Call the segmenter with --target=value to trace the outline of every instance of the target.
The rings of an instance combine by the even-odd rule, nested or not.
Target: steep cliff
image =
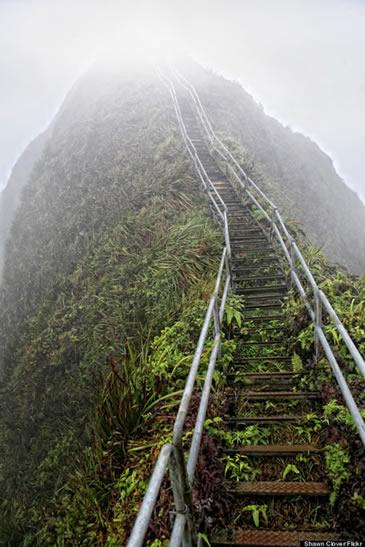
[[[6,234],[13,216],[0,295],[0,361],[1,387],[0,406],[1,506],[0,543],[77,544],[82,537],[102,544],[114,525],[113,510],[120,501],[120,485],[129,439],[143,428],[142,417],[149,414],[151,406],[166,390],[166,359],[176,358],[179,390],[189,362],[179,346],[192,353],[198,328],[221,246],[221,234],[213,224],[182,141],[169,94],[152,68],[120,67],[116,70],[92,70],[74,86],[49,130],[32,143],[18,163],[6,192]],[[283,206],[292,219],[298,217],[315,242],[324,242],[328,254],[358,272],[363,268],[361,252],[364,208],[336,175],[331,162],[313,143],[267,117],[241,87],[196,67],[191,75],[215,124],[266,190]],[[179,345],[168,337],[179,331]]]
[[[5,246],[10,234],[10,229],[15,212],[19,204],[22,190],[28,180],[33,167],[40,157],[47,138],[47,133],[42,133],[29,144],[15,165],[13,169],[6,188],[0,194],[0,281],[1,279],[4,264]]]
[[[234,150],[237,144],[243,147],[238,151],[245,166],[288,218],[294,219],[301,224],[302,228],[313,243],[321,248],[331,261],[335,262],[354,273],[361,274],[365,273],[365,207],[357,195],[345,183],[337,173],[330,157],[320,149],[318,145],[300,133],[294,132],[266,114],[260,105],[236,82],[227,80],[194,64],[183,64],[182,71],[195,85],[200,97],[215,128]]]

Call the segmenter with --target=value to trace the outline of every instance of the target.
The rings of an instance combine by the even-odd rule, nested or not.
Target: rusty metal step
[[[303,391],[299,392],[291,391],[250,391],[246,392],[242,392],[241,395],[244,399],[257,401],[262,400],[280,399],[281,400],[311,400],[320,398],[320,392],[309,392]]]
[[[235,249],[232,249],[232,262],[241,262],[244,260],[251,262],[253,260],[257,261],[261,263],[268,262],[268,261],[273,262],[277,262],[278,260],[277,255],[272,252],[272,249],[250,249],[235,251]]]
[[[282,307],[282,303],[280,302],[278,303],[265,303],[254,305],[256,304],[245,304],[245,306],[244,306],[246,310],[251,309],[281,309]]]
[[[303,482],[257,481],[247,482],[233,483],[229,484],[227,488],[228,492],[235,493],[241,495],[276,496],[327,496],[330,492],[330,488],[326,483],[320,482]]]
[[[254,321],[252,322],[259,321],[267,321],[278,320],[283,322],[287,321],[287,317],[277,314],[279,315],[264,315],[260,316],[246,315],[244,317],[245,321]]]
[[[239,294],[252,294],[259,295],[268,293],[273,294],[279,293],[281,294],[287,291],[287,289],[286,285],[281,284],[283,285],[269,285],[265,286],[247,287],[237,287],[235,292]]]
[[[285,372],[275,373],[255,373],[250,375],[241,369],[226,373],[228,384],[234,383],[235,385],[240,384],[244,384],[248,387],[256,385],[261,386],[265,383],[268,387],[273,386],[272,392],[276,390],[279,386],[294,387],[295,383],[300,377],[297,373],[288,372],[287,375]]]
[[[243,243],[252,245],[252,246],[256,244],[260,245],[260,246],[265,244],[270,246],[272,249],[271,245],[268,240],[262,233],[263,232],[257,232],[255,236],[256,237],[251,237],[243,236],[242,234],[238,234],[230,237],[231,243],[234,244]]]
[[[239,363],[244,363],[256,361],[278,361],[278,360],[287,362],[291,362],[292,358],[291,356],[287,356],[287,355],[283,356],[277,355],[279,356],[263,356],[241,357],[236,357],[234,360],[234,364]]]
[[[290,389],[292,393],[296,393],[295,390],[295,383],[293,383],[289,380],[274,381],[260,382],[249,382],[240,377],[229,377],[226,383],[227,387],[238,388],[242,389],[241,398],[244,398],[244,394],[253,389],[259,390],[263,393],[269,393],[282,391],[285,388],[288,392]],[[269,399],[273,399],[270,396]]]
[[[259,295],[255,294],[251,295],[242,295],[244,298],[244,305],[246,309],[261,308],[262,306],[267,307],[268,305],[277,306],[281,307],[284,295],[281,292],[275,295],[267,293],[269,294]],[[237,291],[237,294],[241,294],[239,290]]]
[[[241,454],[249,456],[263,457],[280,456],[290,456],[302,453],[317,453],[321,450],[316,445],[308,444],[295,444],[291,445],[285,444],[286,445],[278,444],[265,444],[261,445],[252,445],[242,446],[235,448],[227,448],[223,451],[228,454]]]
[[[280,345],[285,346],[287,339],[281,339],[283,340],[263,341],[254,341],[250,342],[248,341],[244,343],[240,343],[239,346],[240,350],[242,347],[255,346],[260,346],[264,347],[269,346],[275,346]]]
[[[257,276],[242,277],[238,277],[234,276],[234,280],[237,282],[249,282],[249,283],[253,281],[271,281],[277,279],[281,279],[286,282],[286,279],[284,275],[277,274],[277,275]]]
[[[244,426],[252,424],[260,424],[265,425],[269,424],[292,423],[297,423],[306,417],[305,416],[295,415],[297,416],[285,415],[280,415],[276,416],[259,416],[243,417],[237,416],[233,417],[225,418],[222,423],[231,426]]]
[[[248,336],[252,334],[256,335],[261,334],[255,328],[251,328],[246,330],[245,333],[241,333],[240,328],[235,326],[232,331],[235,332],[235,337],[239,338],[243,338]],[[283,324],[282,326],[272,327],[267,327],[262,335],[266,336],[266,333],[271,332],[279,332],[282,336],[282,330],[286,329],[286,325]]]
[[[241,277],[241,275],[246,276],[248,273],[252,277],[257,275],[258,276],[269,275],[267,276],[278,275],[283,275],[281,270],[276,264],[272,265],[268,265],[262,266],[257,265],[253,267],[249,267],[245,266],[242,267],[232,264],[232,271],[234,278]]]
[[[264,300],[282,300],[286,296],[287,290],[285,287],[282,291],[279,290],[275,292],[272,290],[265,292],[256,292],[248,293],[236,286],[235,293],[244,297],[244,302],[247,303],[252,304],[256,302],[260,302]]]
[[[279,372],[275,371],[276,372],[247,372],[246,371],[245,376],[252,379],[276,378],[274,379],[285,378],[294,378],[302,375],[305,372],[301,371],[297,372],[293,371],[285,371]]]
[[[239,238],[243,236],[243,234],[251,238],[265,237],[265,233],[254,224],[251,222],[247,222],[242,218],[237,217],[239,216],[234,216],[230,215],[228,219],[229,225],[229,231],[230,237],[237,237]]]
[[[224,546],[259,547],[299,547],[301,543],[306,541],[319,542],[319,544],[327,545],[327,541],[338,539],[338,535],[334,532],[329,531],[321,532],[311,530],[298,532],[294,531],[287,531],[259,530],[229,529],[218,533],[210,539],[211,545],[218,546]]]
[[[245,237],[254,238],[263,237],[267,240],[266,232],[252,220],[248,219],[241,215],[236,214],[228,213],[229,230],[230,236]]]

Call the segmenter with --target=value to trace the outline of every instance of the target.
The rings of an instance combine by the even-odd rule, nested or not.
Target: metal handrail
[[[176,515],[170,539],[170,546],[190,545],[195,533],[192,518],[191,489],[196,467],[216,361],[220,351],[222,334],[221,326],[223,318],[225,304],[231,283],[230,263],[231,252],[226,205],[204,169],[194,145],[187,132],[181,112],[174,85],[171,80],[158,69],[159,75],[169,90],[183,139],[196,171],[212,205],[216,219],[223,228],[225,242],[216,278],[215,287],[206,312],[199,338],[173,428],[173,437],[172,444],[166,444],[162,447],[130,537],[128,541],[128,547],[138,547],[142,546],[159,492],[168,466],[173,493]],[[214,321],[214,337],[194,428],[188,458],[186,464],[183,451],[183,432],[202,356],[212,321]],[[220,292],[222,292],[220,304],[219,299]]]
[[[194,477],[216,362],[220,350],[222,333],[221,327],[225,305],[231,281],[230,265],[231,253],[226,205],[208,176],[186,129],[172,80],[159,71],[161,77],[170,92],[183,139],[197,173],[213,207],[214,214],[224,231],[225,243],[216,279],[215,287],[207,309],[197,345],[173,428],[173,437],[172,444],[165,444],[161,449],[130,537],[126,547],[142,547],[159,493],[168,468],[173,492],[175,509],[175,519],[170,540],[170,547],[192,546],[196,539],[192,514],[191,489]],[[317,356],[320,345],[331,366],[344,398],[356,425],[363,443],[365,444],[365,424],[322,327],[322,313],[326,312],[334,323],[361,373],[365,376],[365,362],[325,295],[319,288],[306,262],[294,240],[287,229],[277,208],[247,175],[226,147],[216,136],[194,87],[175,71],[175,77],[187,87],[193,99],[200,119],[213,149],[226,164],[242,191],[261,212],[270,225],[289,264],[291,279],[303,300],[314,325]],[[186,464],[182,444],[183,431],[206,341],[212,321],[214,321],[214,342],[211,350],[188,456]],[[314,300],[314,307],[298,275],[304,272],[305,279],[309,284]],[[297,260],[301,265],[301,273],[297,268]],[[219,294],[223,290],[221,300],[219,305]],[[260,198],[264,202],[269,211],[260,202]]]
[[[196,90],[194,86],[174,68],[173,74],[179,82],[189,93],[195,105],[200,120],[214,151],[218,150],[219,161],[223,158],[235,180],[239,185],[241,190],[261,212],[270,224],[272,232],[276,237],[290,268],[290,276],[294,286],[303,300],[314,326],[314,331],[316,355],[318,359],[321,347],[329,362],[346,404],[352,416],[363,444],[365,445],[365,424],[358,407],[354,400],[351,392],[324,331],[322,315],[326,313],[336,328],[361,374],[365,377],[365,361],[323,291],[318,286],[298,246],[288,230],[276,206],[244,171],[232,154],[216,135]],[[311,295],[307,294],[300,277],[301,275],[309,284]],[[254,190],[259,197],[254,196],[247,186]],[[297,262],[301,265],[298,272]],[[314,301],[314,305],[311,304],[311,296]]]
[[[170,546],[190,545],[194,532],[192,520],[191,492],[203,430],[216,362],[220,350],[222,338],[222,332],[221,327],[223,319],[225,305],[230,285],[230,273],[227,260],[227,248],[224,247],[219,266],[214,290],[207,309],[179,408],[174,424],[172,444],[165,444],[161,449],[130,537],[127,544],[128,547],[140,547],[144,544],[144,540],[149,524],[167,468],[169,468],[171,485],[173,490],[176,516],[170,540]],[[201,360],[212,322],[214,326],[214,341],[210,356],[191,442],[186,465],[182,445],[183,431]]]
[[[229,260],[231,256],[231,247],[230,243],[227,210],[226,204],[215,187],[208,175],[200,159],[195,146],[189,136],[182,116],[174,85],[172,81],[162,72],[160,68],[156,68],[157,72],[169,91],[173,101],[173,104],[183,139],[189,154],[191,156],[195,169],[210,200],[213,206],[213,209],[219,222],[222,222],[226,246],[228,253]]]

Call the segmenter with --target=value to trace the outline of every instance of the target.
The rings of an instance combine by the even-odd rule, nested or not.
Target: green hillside
[[[16,542],[27,535],[31,538],[52,498],[79,461],[84,447],[105,440],[95,424],[102,419],[95,411],[110,376],[118,377],[130,353],[139,355],[145,345],[176,319],[180,311],[205,294],[205,284],[214,271],[222,240],[208,215],[205,202],[200,194],[180,139],[167,93],[155,76],[130,73],[112,79],[95,93],[94,79],[99,77],[91,74],[70,95],[53,129],[53,134],[32,174],[16,216],[4,274],[1,311],[1,373],[3,380],[1,399],[1,492],[6,519],[2,518],[2,537]],[[133,416],[109,416],[120,421],[119,453],[116,470],[122,465],[124,444],[129,433],[129,421],[135,421],[154,386],[146,386],[145,398],[131,402]]]
[[[312,243],[321,248],[329,259],[352,272],[360,275],[365,273],[365,207],[357,195],[344,182],[337,173],[330,157],[321,150],[318,145],[300,133],[293,131],[265,113],[263,109],[239,84],[202,69],[197,65],[186,64],[183,68],[184,74],[193,81],[203,104],[215,128],[224,140],[234,148],[235,143],[239,143],[242,147],[240,155],[245,168],[288,217],[299,223]]]
[[[194,349],[222,248],[222,233],[214,223],[184,147],[169,94],[153,70],[124,67],[114,71],[93,69],[74,86],[45,137],[38,138],[20,161],[1,203],[14,203],[7,217],[2,242],[13,220],[5,256],[0,297],[0,493],[0,543],[14,545],[123,544],[143,494],[151,467],[159,447],[169,438],[171,421]],[[359,236],[365,225],[364,207],[336,174],[329,159],[308,139],[293,133],[265,115],[238,85],[194,68],[198,89],[215,124],[249,170],[292,219],[299,219],[310,240],[323,246],[328,255],[356,273],[364,270]],[[321,280],[326,283],[346,315],[349,306],[361,305],[364,284],[338,272],[315,253],[311,258]],[[359,323],[360,307],[346,325],[355,339],[362,341],[363,329]],[[228,362],[235,348],[232,340],[224,340],[222,362]],[[309,326],[301,316],[294,336],[308,336]],[[160,538],[166,531],[165,513],[157,525]],[[232,298],[232,309],[241,314],[241,304]],[[214,386],[218,389],[224,378],[217,375]],[[162,413],[167,421],[161,425],[157,419]],[[354,206],[356,215],[347,214]]]

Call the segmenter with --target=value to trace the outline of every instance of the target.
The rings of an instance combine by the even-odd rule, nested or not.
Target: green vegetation
[[[24,191],[23,200],[15,220],[4,277],[0,314],[1,370],[2,379],[0,429],[1,461],[1,497],[0,542],[15,544],[43,544],[118,543],[130,525],[159,446],[170,436],[171,420],[162,427],[155,417],[173,412],[181,393],[215,276],[222,244],[221,233],[212,223],[177,134],[174,115],[167,107],[164,89],[135,75],[113,82],[105,95],[105,87],[86,100],[82,86],[76,89],[63,108],[53,128],[53,134]],[[85,133],[90,128],[93,140],[85,147]],[[75,101],[80,103],[75,117]]]
[[[161,446],[171,439],[172,424],[191,361],[217,269],[223,236],[211,220],[181,142],[166,90],[150,75],[143,78],[133,73],[112,79],[89,94],[95,75],[89,75],[69,96],[53,126],[51,134],[25,188],[12,231],[0,299],[0,373],[2,381],[0,427],[0,484],[1,492],[0,543],[19,545],[124,545]],[[333,487],[331,502],[334,508],[345,502],[354,509],[363,509],[365,496],[363,459],[351,416],[342,403],[326,360],[314,364],[313,329],[298,297],[292,293],[285,308],[291,320],[286,326],[274,318],[269,324],[272,338],[284,331],[292,354],[292,371],[307,374],[302,387],[321,390],[324,406],[322,415],[308,411],[307,401],[241,403],[245,415],[304,412],[304,419],[297,425],[268,426],[250,425],[235,432],[227,429],[220,416],[228,367],[236,351],[246,356],[274,356],[272,348],[247,348],[231,338],[238,331],[253,341],[266,342],[265,328],[245,319],[243,298],[230,296],[225,312],[226,333],[213,384],[213,396],[205,426],[203,449],[208,478],[198,474],[197,484],[206,516],[225,491],[209,464],[212,459],[229,481],[265,479],[265,467],[257,468],[249,458],[239,455],[222,457],[219,448],[293,441],[323,443],[327,475]],[[328,265],[320,252],[303,242],[304,250],[309,265],[363,354],[365,350],[365,278],[356,280]],[[318,460],[302,455],[290,462],[274,461],[278,481],[318,479]],[[324,323],[353,391],[364,404],[364,384],[330,321]],[[155,511],[153,547],[163,546],[167,531],[171,493],[165,486]],[[256,528],[278,519],[278,507],[249,504],[240,509],[239,518],[251,520]],[[244,372],[282,371],[279,359],[246,365]],[[207,343],[197,384],[202,384],[211,344]],[[316,508],[308,520],[325,526],[325,519]],[[192,431],[190,415],[183,442],[189,443]],[[360,531],[365,519],[358,517],[354,527]],[[237,373],[232,391],[245,377]],[[340,523],[349,529],[344,511]],[[262,180],[272,190],[274,181]],[[209,544],[206,534],[201,532],[202,541]]]
[[[326,470],[329,478],[332,484],[332,490],[330,500],[332,506],[335,502],[343,482],[348,480],[350,476],[350,472],[348,466],[350,462],[350,458],[346,450],[345,450],[337,443],[326,446],[326,457],[325,455]]]
[[[260,525],[260,520],[262,516],[262,518],[266,526],[267,526],[268,522],[268,518],[267,514],[268,506],[263,504],[264,505],[249,505],[245,506],[242,508],[242,512],[251,512],[253,521],[256,528],[257,526],[257,529]]]
[[[305,136],[285,126],[265,113],[260,105],[236,82],[227,80],[196,66],[187,67],[185,72],[188,79],[190,70],[199,96],[217,133],[228,146],[248,174],[275,203],[288,219],[295,219],[312,243],[323,250],[329,259],[360,275],[365,273],[365,238],[360,235],[364,233],[365,219],[365,207],[359,198],[344,182],[335,170],[332,160],[318,145]]]
[[[361,463],[364,451],[351,415],[343,401],[338,387],[327,360],[321,355],[318,362],[314,362],[314,342],[313,329],[304,306],[297,295],[293,293],[287,303],[287,310],[292,320],[289,328],[293,337],[292,348],[297,354],[293,360],[293,369],[298,371],[299,358],[307,376],[300,381],[304,389],[319,390],[322,395],[323,407],[321,415],[307,414],[303,423],[297,426],[297,432],[304,441],[311,442],[315,439],[324,446],[325,471],[332,488],[330,499],[331,506],[336,510],[338,527],[342,530],[360,534],[364,526],[364,517],[358,509],[362,504],[358,502],[365,495],[364,484],[364,467]],[[355,278],[329,264],[322,253],[307,243],[303,242],[304,255],[320,287],[325,293],[361,353],[365,355],[365,328],[364,323],[365,277]],[[344,373],[351,390],[360,407],[364,406],[364,392],[365,382],[330,319],[324,313],[323,318],[323,327]],[[360,411],[365,419],[365,409]]]

